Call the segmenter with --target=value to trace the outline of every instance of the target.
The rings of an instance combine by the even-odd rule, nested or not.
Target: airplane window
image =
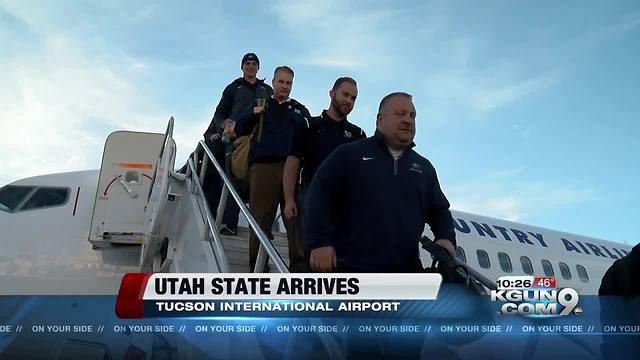
[[[498,257],[501,269],[506,273],[510,273],[513,271],[512,264],[509,257],[507,253],[500,252],[499,254],[498,252]]]
[[[0,209],[7,212],[11,212],[15,210],[22,202],[25,198],[34,188],[33,186],[22,186],[8,185],[1,188],[0,191]]]
[[[571,279],[571,275],[570,270],[567,264],[562,262],[560,262],[559,265],[562,276],[565,280],[569,280]]]
[[[480,267],[486,269],[490,267],[490,261],[487,252],[483,250],[479,249],[478,251],[477,249],[477,256]]]
[[[588,282],[589,280],[586,268],[581,265],[576,265],[576,269],[578,273],[579,277],[582,282]]]
[[[49,207],[58,206],[64,204],[68,200],[69,189],[65,188],[38,188],[35,192],[23,206],[20,210],[26,210]]]
[[[543,270],[546,276],[554,276],[554,271],[551,263],[547,260],[542,260],[542,264]]]
[[[456,249],[456,258],[457,258],[461,261],[465,263],[466,263],[466,256],[464,250],[464,249],[459,246],[457,246]]]
[[[527,256],[522,256],[521,255],[520,260],[522,267],[524,273],[528,275],[533,275],[533,269],[532,264],[530,260]]]

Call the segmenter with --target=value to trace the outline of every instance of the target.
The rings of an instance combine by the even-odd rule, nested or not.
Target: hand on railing
[[[425,271],[434,272],[439,272],[443,277],[444,282],[462,283],[473,292],[482,295],[486,295],[485,287],[491,290],[496,289],[496,284],[477,271],[458,260],[453,256],[443,247],[437,244],[427,237],[423,235],[419,240],[422,245],[422,248],[426,250],[433,256],[434,262],[430,268],[425,269]]]
[[[424,235],[420,240],[423,249],[427,250],[433,257],[434,261],[430,269],[426,271],[438,271],[443,277],[443,282],[466,282],[468,279],[468,273],[464,267],[457,264],[454,258],[446,248],[438,244]]]

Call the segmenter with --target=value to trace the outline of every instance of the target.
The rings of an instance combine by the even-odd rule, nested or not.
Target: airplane
[[[262,269],[268,255],[272,271],[287,272],[287,240],[283,231],[274,231],[272,242],[261,230],[204,142],[200,142],[193,158],[189,159],[186,174],[175,170],[176,145],[173,139],[173,117],[164,134],[118,131],[107,136],[100,169],[35,176],[15,181],[0,188],[0,241],[4,250],[0,253],[0,295],[116,295],[125,272],[250,272],[248,261],[248,228],[254,228],[261,243],[256,269]],[[457,240],[456,259],[492,282],[505,275],[556,276],[558,287],[572,287],[582,294],[596,294],[603,274],[612,262],[628,253],[631,246],[617,243],[459,211],[452,210]],[[59,349],[59,358],[66,350],[100,354],[95,358],[112,358],[103,354],[128,354],[139,349],[165,356],[178,348],[189,347],[197,354],[206,354],[206,349],[198,349],[181,337],[174,341],[175,346],[154,346],[146,337],[129,334],[130,348],[107,347],[98,333],[81,339],[73,337],[47,338],[48,345]],[[218,233],[220,216],[213,215],[203,193],[202,182],[208,167],[213,167],[225,184],[217,213],[221,215],[226,201],[237,201],[242,214],[238,236],[223,236]],[[253,351],[251,358],[261,358],[260,345],[231,346],[229,340],[215,338],[222,342],[218,346],[229,354],[238,349]],[[595,354],[591,346],[560,339],[561,344],[591,357]],[[31,345],[27,338],[14,343],[4,342],[0,335],[0,355],[7,345],[10,353]],[[319,335],[333,358],[343,358],[336,341]],[[27,316],[18,304],[6,323],[17,324]],[[458,348],[458,355],[474,354],[483,346],[479,343]],[[428,265],[432,259],[426,251],[419,250],[423,264]],[[52,315],[47,310],[35,310],[34,319]],[[527,349],[530,340],[522,339],[523,349]],[[433,237],[427,225],[423,235]],[[103,314],[105,322],[113,314]],[[280,220],[277,229],[284,229]]]
[[[44,175],[18,180],[0,188],[0,225],[3,250],[0,260],[0,291],[4,294],[116,294],[123,274],[141,271],[214,272],[225,271],[248,272],[247,238],[249,221],[244,217],[238,236],[221,236],[206,203],[195,163],[187,174],[179,174],[174,169],[176,146],[172,138],[173,124],[171,119],[166,134],[120,131],[110,134],[105,144],[101,169]],[[629,253],[631,247],[627,245],[459,211],[452,210],[457,240],[456,257],[493,282],[505,275],[555,276],[559,287],[573,287],[581,294],[596,294],[602,277],[611,263]],[[263,247],[282,271],[286,252],[285,233],[276,233],[273,248],[263,238]],[[421,250],[423,265],[430,262],[429,254]],[[215,161],[209,156],[205,161],[212,167]],[[232,195],[226,185],[224,197]],[[432,236],[427,225],[424,235]],[[198,145],[203,154],[205,145]],[[250,212],[244,207],[243,215]],[[223,173],[216,162],[218,172]]]

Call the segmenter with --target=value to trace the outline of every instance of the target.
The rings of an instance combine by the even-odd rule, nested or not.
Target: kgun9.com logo
[[[569,288],[557,289],[555,277],[508,276],[498,278],[497,285],[497,290],[491,290],[491,301],[494,302],[498,301],[503,303],[498,314],[505,315],[513,315],[517,314],[525,316],[536,317],[548,317],[565,316],[573,313],[577,315],[582,314],[582,310],[578,305],[579,296],[576,290]]]

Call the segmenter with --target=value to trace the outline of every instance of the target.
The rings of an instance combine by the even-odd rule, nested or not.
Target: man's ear
[[[379,113],[378,113],[376,117],[376,126],[378,127],[383,120],[383,115]]]

